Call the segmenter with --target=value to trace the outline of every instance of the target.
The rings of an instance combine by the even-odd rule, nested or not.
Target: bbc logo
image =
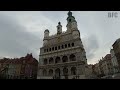
[[[108,12],[108,18],[117,18],[118,17],[118,13],[116,12]]]

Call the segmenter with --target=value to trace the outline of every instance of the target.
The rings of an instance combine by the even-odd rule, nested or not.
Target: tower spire
[[[67,25],[66,28],[67,26],[67,31],[71,31],[70,32],[74,30],[72,29],[76,30],[75,29],[77,30],[77,23],[74,16],[72,16],[72,12],[70,10],[68,13],[67,21]]]
[[[72,16],[72,12],[70,10],[68,13],[68,16]]]
[[[62,27],[61,22],[58,22],[57,29],[57,34],[61,34],[62,32]]]
[[[61,25],[61,22],[58,22],[58,25]]]

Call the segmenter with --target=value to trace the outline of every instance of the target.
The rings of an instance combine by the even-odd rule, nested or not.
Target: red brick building
[[[20,58],[22,64],[21,69],[21,74],[20,72],[21,78],[31,78],[36,79],[37,78],[37,74],[38,62],[35,58],[33,58],[32,54],[28,54],[24,57]]]
[[[0,76],[1,78],[10,79],[36,79],[37,77],[38,62],[35,58],[33,58],[32,54],[28,54],[24,57],[11,59],[7,58],[4,58],[0,60]]]

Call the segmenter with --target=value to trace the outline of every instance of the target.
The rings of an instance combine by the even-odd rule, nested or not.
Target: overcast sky
[[[57,31],[56,27],[59,21],[60,21],[63,27],[63,31],[66,31],[66,27],[67,21],[66,22],[67,14],[69,12],[65,11],[0,11],[0,57],[13,57],[11,58],[24,56],[28,53],[33,53],[33,55],[37,60],[40,51],[39,50],[43,43],[43,39],[44,31],[45,29],[49,29],[50,33],[50,35],[55,34]],[[78,24],[78,28],[79,28],[83,44],[86,51],[88,63],[94,64],[94,63],[98,62],[99,59],[103,57],[108,53],[110,53],[110,48],[112,48],[112,45],[116,39],[120,38],[120,12],[117,11],[118,15],[118,17],[116,18],[108,18],[108,11],[73,11],[73,17],[74,15]]]

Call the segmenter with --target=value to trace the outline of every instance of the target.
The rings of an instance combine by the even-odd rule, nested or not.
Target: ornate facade
[[[115,55],[115,53],[113,49],[110,50],[111,56],[111,60],[113,67],[114,74],[118,73],[120,71],[119,66],[117,59]]]
[[[113,46],[113,48],[117,61],[119,69],[120,70],[120,38],[118,38],[114,43],[112,46]],[[120,72],[120,71],[119,71],[119,72]]]
[[[57,34],[50,36],[49,35],[49,31],[48,29],[44,31],[43,47],[40,48],[39,62],[38,69],[38,79],[76,79],[74,78],[80,79],[84,79],[85,77],[85,67],[87,64],[86,53],[84,48],[80,37],[80,33],[77,26],[77,21],[76,21],[74,16],[72,16],[72,12],[69,11],[68,14],[67,20],[67,24],[66,26],[67,28],[66,32],[62,32],[62,26],[60,22],[58,23],[57,30]]]

